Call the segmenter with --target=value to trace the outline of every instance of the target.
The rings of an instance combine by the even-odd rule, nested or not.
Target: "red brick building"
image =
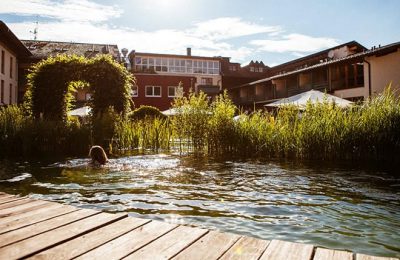
[[[239,63],[234,63],[230,62],[230,58],[224,57],[211,57],[191,56],[191,48],[187,48],[187,55],[178,55],[147,53],[143,53],[132,51],[128,57],[132,72],[136,78],[137,83],[132,92],[132,98],[136,107],[143,105],[151,105],[163,110],[169,109],[175,95],[175,90],[179,83],[182,82],[184,95],[188,94],[190,89],[196,93],[202,91],[212,98],[226,89],[259,79],[264,78],[268,75],[268,67],[261,62],[253,62],[242,68]]]
[[[193,89],[196,79],[195,77],[185,76],[164,75],[150,74],[135,74],[136,80],[136,86],[133,87],[132,94],[132,99],[134,103],[135,107],[139,107],[143,105],[147,105],[156,107],[162,111],[170,108],[174,98],[179,92],[179,91],[183,91],[183,93],[189,93],[191,87]],[[177,89],[180,82],[181,83],[182,90]]]
[[[240,63],[232,63],[229,58],[221,58],[221,65],[222,85],[223,89],[229,89],[244,84],[257,80],[264,78],[269,76],[270,72],[270,68],[262,62],[252,60],[248,65],[242,67]]]

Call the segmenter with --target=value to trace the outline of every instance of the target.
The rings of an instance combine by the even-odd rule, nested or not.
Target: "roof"
[[[8,27],[3,21],[0,21],[0,41],[4,43],[8,48],[15,52],[18,56],[23,57],[27,57],[32,55],[32,54],[22,43]]]
[[[189,55],[191,56],[186,55],[170,54],[164,54],[152,53],[138,52],[132,51],[129,55],[129,56],[133,55],[138,56],[147,56],[158,57],[177,58],[196,59],[204,59],[220,61],[222,59],[228,57],[211,57],[201,56],[197,56]]]
[[[368,49],[366,48],[362,45],[356,41],[352,40],[354,41],[352,41],[338,45],[328,49],[323,50],[319,52],[308,55],[294,60],[271,67],[271,69],[278,69],[281,67],[282,67],[295,63],[310,59],[324,54],[329,52],[329,51],[341,48],[345,46],[356,46],[360,48],[364,51]]]
[[[40,59],[46,58],[50,56],[54,56],[60,54],[74,55],[83,56],[88,58],[93,57],[99,54],[110,54],[114,59],[119,60],[120,56],[119,50],[117,45],[111,44],[101,44],[83,43],[67,42],[49,41],[27,40],[20,40],[30,51],[33,55],[33,58]]]
[[[369,49],[362,52],[353,54],[346,57],[325,61],[317,64],[289,72],[276,75],[266,78],[245,84],[233,88],[231,89],[241,88],[241,87],[253,85],[269,81],[275,79],[307,71],[315,69],[320,67],[324,67],[329,65],[334,64],[359,58],[363,58],[368,56],[379,55],[383,55],[399,48],[400,48],[400,42],[396,42],[391,44],[376,48]]]

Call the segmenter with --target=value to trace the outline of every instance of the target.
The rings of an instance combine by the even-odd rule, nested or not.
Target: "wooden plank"
[[[4,196],[0,198],[0,204],[6,203],[16,200],[22,199],[25,197],[19,197],[11,195],[6,195],[8,196]]]
[[[22,199],[10,201],[7,203],[0,204],[0,210],[13,207],[20,205],[26,204],[27,203],[35,201],[27,198],[24,198]]]
[[[169,224],[156,221],[151,221],[151,222],[126,234],[103,245],[77,258],[78,259],[119,259],[124,257],[128,255],[153,241],[168,232],[177,227],[177,225]]]
[[[149,222],[151,220],[134,218],[129,217],[118,221],[84,235],[44,251],[36,255],[32,256],[32,259],[71,259],[81,255],[116,238],[124,234]]]
[[[34,210],[40,208],[47,206],[50,202],[44,201],[33,201],[13,207],[0,210],[0,219],[9,217],[15,215],[17,215]]]
[[[50,202],[42,201],[33,201],[27,203],[10,208],[8,208],[0,210],[0,218],[8,217],[14,215],[19,214],[22,212],[30,211],[31,210],[42,207]]]
[[[353,253],[344,251],[334,250],[327,249],[323,248],[317,248],[313,259],[316,260],[352,260],[353,258]]]
[[[79,210],[65,215],[54,218],[38,223],[16,230],[11,231],[0,235],[0,247],[2,247],[30,237],[36,236],[37,235],[76,221],[100,213],[93,210]]]
[[[184,226],[180,226],[146,246],[123,259],[147,259],[151,260],[162,259],[169,259],[177,254],[186,248],[199,239],[208,232],[208,230]]]
[[[13,195],[2,192],[0,192],[0,198],[7,196],[15,196]]]
[[[210,232],[190,246],[177,255],[174,259],[189,259],[193,260],[198,259],[217,259],[223,255],[234,243],[240,239],[240,235],[221,233],[214,231],[210,231]]]
[[[12,259],[26,257],[68,240],[108,224],[116,221],[127,216],[127,214],[112,214],[102,213],[78,221],[41,234],[36,236],[2,248],[0,248],[0,259]]]
[[[32,216],[35,214],[37,214],[42,211],[46,208],[59,206],[57,207],[62,207],[66,206],[58,203],[50,203],[50,202],[47,204],[43,204],[45,205],[41,208],[36,208],[28,211],[20,212],[19,214],[15,215],[13,215],[1,218],[0,221],[0,225],[3,225],[12,221],[23,218],[28,216]],[[70,207],[72,206],[68,206],[66,207]]]
[[[0,201],[0,205],[1,205],[15,201],[22,200],[26,198],[16,197],[12,197],[14,198],[9,198],[1,200]]]
[[[4,233],[27,226],[37,223],[62,215],[75,211],[80,209],[70,206],[62,205],[54,203],[45,205],[45,207],[33,210],[33,211],[23,213],[15,216],[11,216],[7,218],[3,218],[0,223],[0,234]]]
[[[289,260],[287,259],[295,260],[297,259],[302,260],[312,259],[311,258],[313,251],[313,245],[304,244],[282,241],[273,239],[260,259]]]
[[[399,258],[383,257],[373,256],[362,254],[356,254],[355,260],[399,260]]]
[[[234,259],[238,260],[241,259],[245,260],[249,259],[259,259],[260,257],[267,247],[271,241],[258,239],[250,237],[242,237],[220,258],[225,260]]]

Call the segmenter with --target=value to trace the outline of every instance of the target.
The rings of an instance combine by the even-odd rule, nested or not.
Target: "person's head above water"
[[[101,146],[99,146],[95,145],[97,146],[92,146],[90,150],[89,155],[91,157],[92,161],[92,163],[98,163],[102,165],[106,164],[106,163],[108,159],[106,154],[104,150]]]

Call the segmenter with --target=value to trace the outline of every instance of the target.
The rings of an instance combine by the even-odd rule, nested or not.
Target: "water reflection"
[[[375,255],[400,256],[400,235],[395,231],[400,229],[400,180],[383,172],[369,171],[337,167],[312,167],[293,163],[244,161],[217,161],[207,158],[181,158],[171,155],[146,155],[111,159],[107,167],[93,168],[88,166],[89,159],[75,159],[54,163],[2,162],[0,173],[0,189],[10,193],[28,194],[36,198],[43,198],[88,208],[94,208],[112,212],[127,212],[134,216],[159,219],[173,223],[194,225],[268,239],[272,238],[311,243],[332,248],[345,249]]]

